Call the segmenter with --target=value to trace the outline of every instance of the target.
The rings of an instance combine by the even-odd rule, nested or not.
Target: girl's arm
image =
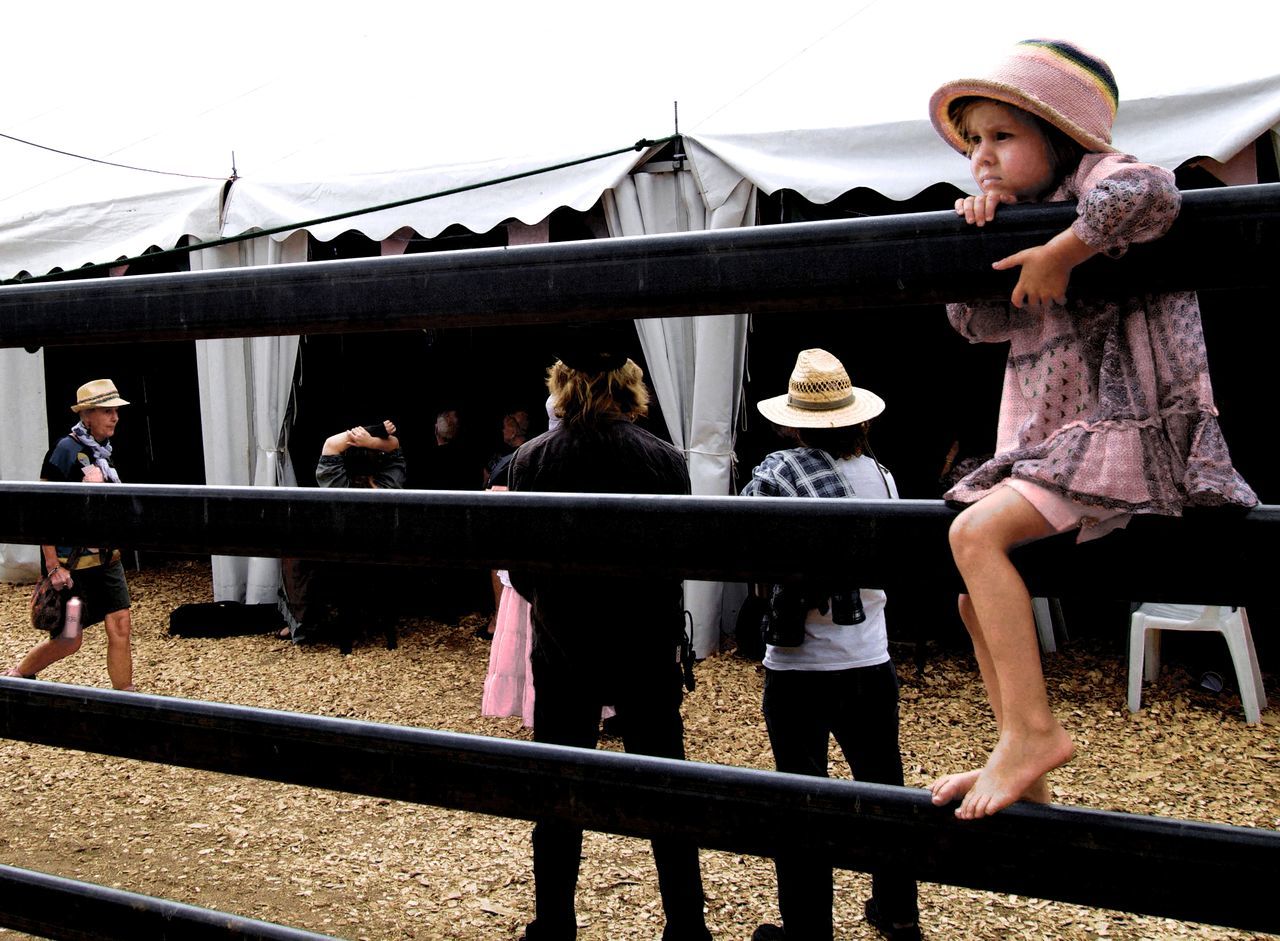
[[[1166,233],[1178,214],[1181,197],[1169,170],[1135,161],[1132,157],[1119,154],[1087,154],[1076,173],[1066,182],[1067,195],[1077,197],[1077,217],[1071,227],[1041,246],[1019,252],[992,264],[997,271],[1021,266],[1020,276],[1010,301],[1017,307],[1064,303],[1070,275],[1075,266],[1100,252],[1118,258],[1131,244],[1152,241]]]
[[[1021,266],[1018,280],[1011,297],[1012,306],[1020,309],[1024,307],[1043,308],[1051,303],[1064,304],[1071,271],[1079,264],[1098,253],[1097,249],[1084,242],[1075,232],[1074,227],[1063,231],[1044,245],[1027,249],[993,263],[993,268],[999,271]]]

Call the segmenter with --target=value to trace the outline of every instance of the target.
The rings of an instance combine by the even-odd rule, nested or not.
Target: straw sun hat
[[[964,155],[968,152],[966,143],[952,121],[949,111],[952,102],[965,97],[988,98],[1014,106],[1042,118],[1091,152],[1114,152],[1111,133],[1118,106],[1118,89],[1114,76],[1105,62],[1070,43],[1061,40],[1029,39],[1017,44],[1013,53],[986,77],[959,79],[945,84],[934,93],[930,102],[930,114],[934,127],[949,145]]]
[[[868,390],[853,386],[846,370],[836,357],[821,348],[801,351],[789,380],[786,394],[760,401],[756,407],[769,420],[781,426],[797,428],[835,428],[859,424],[880,414],[885,408],[884,400]]]
[[[116,407],[130,404],[125,399],[121,398],[113,381],[109,379],[98,379],[87,382],[78,388],[77,395],[77,403],[70,407],[73,412],[78,413],[91,408]]]

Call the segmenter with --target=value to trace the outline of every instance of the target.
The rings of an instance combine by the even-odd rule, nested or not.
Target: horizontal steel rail
[[[329,936],[171,901],[0,864],[0,926],[41,937],[79,941],[291,941],[336,941]]]
[[[1010,207],[993,225],[974,229],[948,211],[851,220],[353,260],[0,287],[0,347],[310,333],[354,332],[800,310],[832,311],[1007,296],[1016,275],[991,271],[990,262],[1056,235],[1075,217],[1071,206]],[[1132,248],[1122,262],[1096,258],[1073,273],[1073,293],[1132,286],[1134,290],[1280,287],[1280,184],[1187,192],[1180,218],[1165,238]]]
[[[933,807],[925,791],[257,709],[0,678],[0,737],[97,753],[514,818],[556,818],[594,830],[637,837],[684,835],[707,848],[769,857],[789,848],[829,854],[837,867],[867,871],[891,863],[924,880],[1255,930],[1280,931],[1280,910],[1271,894],[1280,864],[1280,832],[1066,807],[1016,805],[987,821],[959,822],[948,809]]]
[[[455,567],[500,568],[741,580],[855,575],[860,584],[896,588],[959,589],[945,533],[956,512],[937,501],[870,501],[428,491],[381,491],[146,485],[87,486],[72,484],[0,482],[0,543],[109,545],[198,553],[279,556]],[[1069,595],[1088,584],[1090,595],[1123,599],[1242,604],[1270,590],[1280,523],[1280,506],[1262,506],[1247,512],[1202,510],[1179,519],[1139,518],[1126,531],[1077,547],[1069,534],[1020,549],[1016,557],[1034,593],[1049,596]],[[804,545],[824,547],[821,553],[795,551]]]

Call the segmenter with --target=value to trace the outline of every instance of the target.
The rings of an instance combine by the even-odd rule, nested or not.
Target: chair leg
[[[1265,702],[1264,694],[1260,693],[1261,685],[1260,673],[1253,648],[1251,635],[1246,633],[1248,629],[1238,610],[1227,619],[1223,631],[1234,664],[1237,682],[1247,722],[1253,724],[1260,722],[1260,714]]]
[[[1042,653],[1057,653],[1056,641],[1049,599],[1035,596],[1032,601],[1034,619]]]
[[[1143,678],[1145,643],[1145,615],[1136,612],[1131,618],[1128,682],[1128,709],[1135,714],[1141,707],[1141,695]]]
[[[1144,681],[1149,682],[1155,682],[1159,677],[1161,666],[1161,629],[1147,625],[1145,631],[1144,654]]]
[[[1238,612],[1242,625],[1245,644],[1256,688],[1259,711],[1266,710],[1268,703],[1266,693],[1252,636],[1251,628],[1245,607],[1239,607]]]

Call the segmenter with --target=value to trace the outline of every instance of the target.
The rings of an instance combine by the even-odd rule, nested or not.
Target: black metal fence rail
[[[945,212],[668,235],[225,270],[0,287],[0,347],[517,324],[796,310],[840,310],[1007,296],[1016,275],[989,269],[992,261],[1052,237],[1075,217],[1072,207],[1060,205],[1006,208],[996,223],[977,230]],[[1280,183],[1188,192],[1175,227],[1157,242],[1133,247],[1122,262],[1097,258],[1072,273],[1072,292],[1083,293],[1125,285],[1144,290],[1280,287]]]
[[[912,590],[960,588],[945,535],[955,511],[936,501],[751,500],[747,498],[408,491],[376,491],[147,485],[88,487],[71,484],[0,482],[0,542],[39,544],[99,543],[207,554],[287,556],[443,566],[522,568],[605,574],[649,573],[694,578],[760,580],[856,573],[860,583]],[[1280,506],[1261,506],[1249,511],[1201,510],[1182,519],[1142,518],[1108,538],[1076,547],[1069,534],[1019,550],[1020,566],[1035,594],[1061,597],[1088,583],[1093,595],[1122,599],[1241,604],[1266,593],[1272,579],[1280,530]],[[827,546],[823,554],[800,554],[793,547],[808,544]]]
[[[171,901],[0,864],[0,926],[41,937],[79,941],[261,941],[335,941],[333,937]]]
[[[0,736],[123,757],[522,819],[554,817],[600,831],[647,838],[675,834],[689,836],[705,848],[767,856],[792,846],[830,854],[838,867],[866,870],[892,862],[924,880],[1262,931],[1280,931],[1280,912],[1271,893],[1280,864],[1280,832],[1071,808],[1017,805],[986,821],[958,822],[948,808],[933,807],[925,791],[532,743],[137,694],[0,678]]]

